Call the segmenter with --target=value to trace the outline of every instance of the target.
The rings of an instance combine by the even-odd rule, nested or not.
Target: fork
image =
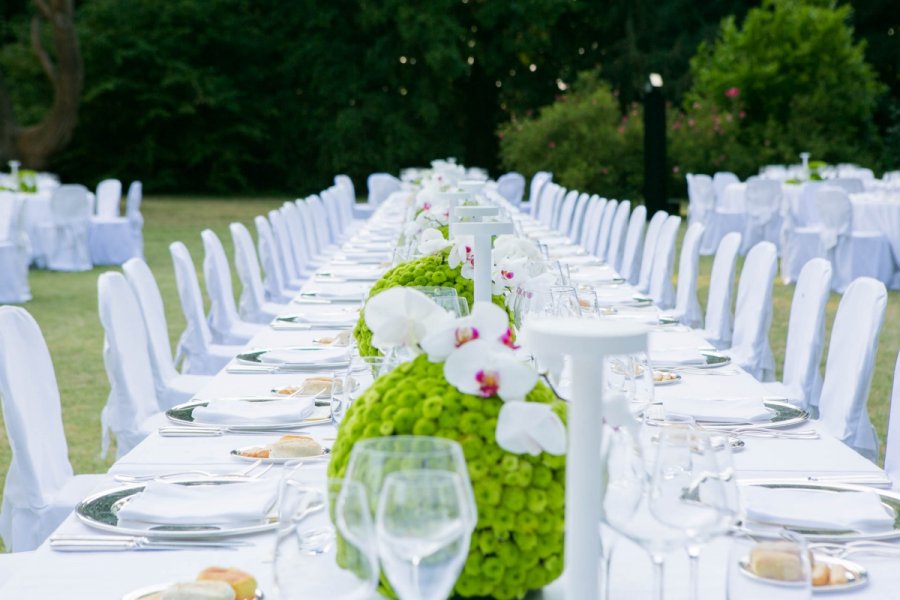
[[[767,428],[754,428],[738,427],[730,430],[734,435],[745,437],[775,438],[784,439],[793,439],[812,440],[819,439],[820,435],[817,431],[812,429],[793,431],[789,431]]]
[[[900,546],[890,543],[871,540],[864,540],[845,543],[844,544],[833,542],[812,543],[807,546],[811,550],[818,550],[826,554],[840,558],[846,557],[851,554],[868,554],[895,557],[900,557]]]
[[[261,470],[251,475],[254,470],[261,465],[262,460],[257,460],[244,470],[230,473],[215,473],[199,470],[193,470],[160,474],[137,476],[118,474],[114,476],[115,480],[126,483],[136,483],[155,480],[161,480],[180,477],[190,475],[199,475],[205,477],[215,477],[257,479],[272,468],[272,464],[265,465]]]

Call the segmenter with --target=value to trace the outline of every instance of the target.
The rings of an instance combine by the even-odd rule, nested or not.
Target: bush
[[[518,171],[529,177],[539,170],[553,171],[555,181],[569,188],[616,197],[634,197],[640,195],[643,178],[643,126],[642,111],[638,105],[632,105],[626,114],[622,114],[617,100],[609,85],[601,80],[595,71],[580,74],[570,93],[562,95],[552,104],[541,109],[536,117],[514,118],[499,129],[501,160],[505,167]]]

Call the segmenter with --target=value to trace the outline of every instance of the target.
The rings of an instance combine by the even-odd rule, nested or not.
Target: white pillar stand
[[[492,294],[492,238],[498,235],[514,233],[512,222],[466,222],[464,223],[450,223],[450,229],[451,237],[462,235],[471,235],[474,239],[473,251],[474,255],[474,302],[484,301],[490,303]]]
[[[572,397],[568,407],[567,420],[568,440],[566,485],[564,597],[568,600],[594,599],[599,597],[598,567],[601,551],[599,528],[603,503],[602,470],[598,467],[601,451],[603,414],[602,395],[605,389],[602,364],[605,356],[646,351],[648,328],[639,324],[558,318],[533,321],[526,325],[522,338],[532,349],[540,349],[537,354],[566,355],[572,358]]]
[[[474,221],[478,222],[482,221],[485,217],[496,217],[499,213],[499,208],[495,206],[455,206],[450,209],[450,223],[456,223],[466,218],[470,218]]]

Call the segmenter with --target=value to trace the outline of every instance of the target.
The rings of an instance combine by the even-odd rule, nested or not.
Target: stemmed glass
[[[604,377],[609,391],[621,393],[628,399],[633,413],[637,417],[646,411],[653,401],[655,392],[653,374],[647,353],[642,352],[631,354],[606,356]]]
[[[465,483],[458,473],[449,471],[414,469],[394,472],[385,479],[378,504],[376,523],[379,553],[386,576],[401,600],[442,600],[448,597],[465,562],[475,524],[470,520],[471,502]]]
[[[274,562],[274,578],[281,598],[285,600],[300,600],[308,598],[331,598],[343,600],[370,599],[378,582],[379,568],[374,526],[364,489],[359,483],[333,479],[328,481],[327,490],[312,481],[297,467],[282,479],[279,496],[279,515]]]
[[[356,356],[352,359],[348,369],[331,373],[333,381],[331,400],[331,406],[332,422],[337,426],[341,423],[352,403],[361,396],[376,379],[389,372],[400,363],[392,356],[364,357]]]
[[[660,522],[683,531],[686,541],[686,548],[690,561],[690,581],[689,598],[697,600],[699,592],[699,556],[703,545],[715,536],[726,533],[736,521],[738,514],[738,495],[729,445],[721,435],[689,428],[663,428],[659,435],[658,450],[650,497],[651,511]]]

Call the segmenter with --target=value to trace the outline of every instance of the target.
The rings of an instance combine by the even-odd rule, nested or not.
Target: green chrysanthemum
[[[436,254],[419,258],[399,265],[386,272],[371,288],[370,297],[374,296],[380,292],[393,287],[437,286],[455,288],[459,296],[466,298],[471,308],[474,300],[474,281],[462,276],[460,267],[452,268],[447,264],[448,249]],[[371,345],[371,332],[365,322],[364,315],[361,314],[353,332],[361,356],[377,356],[381,353]],[[495,295],[492,299],[494,303],[507,310],[503,296]]]
[[[378,379],[351,407],[341,424],[328,468],[329,477],[345,476],[352,446],[360,439],[393,435],[432,435],[458,441],[463,448],[478,508],[478,524],[472,536],[468,560],[455,586],[455,593],[464,597],[521,598],[527,591],[544,587],[560,575],[563,567],[565,457],[543,453],[537,456],[511,454],[496,444],[495,429],[502,402],[497,396],[487,399],[461,393],[443,379],[443,363],[432,363],[421,356]],[[551,404],[554,411],[565,421],[565,405],[541,382],[528,394],[527,401]]]

